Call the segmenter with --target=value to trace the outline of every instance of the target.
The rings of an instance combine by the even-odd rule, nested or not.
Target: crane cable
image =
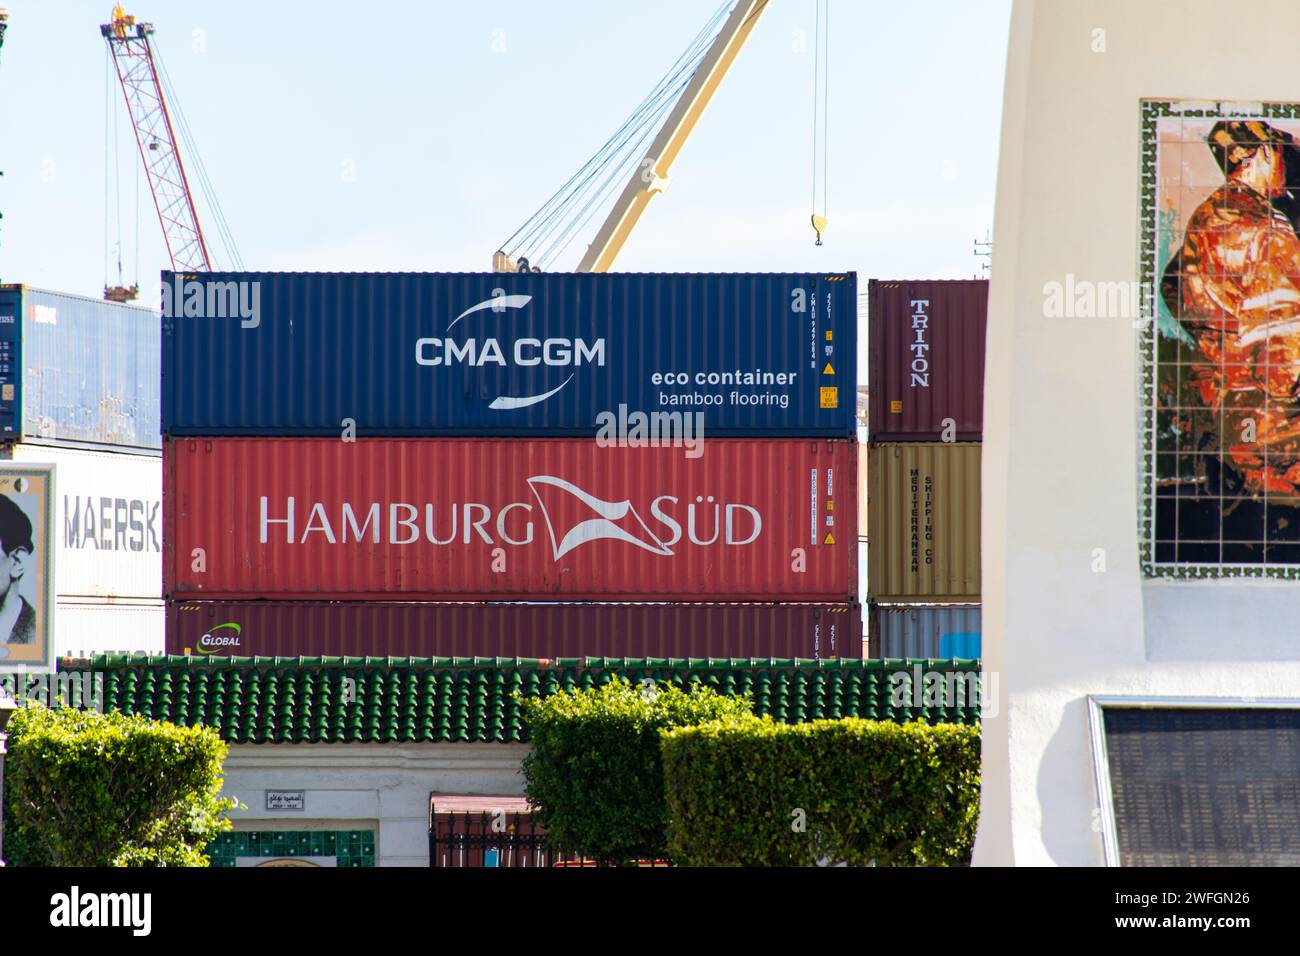
[[[815,23],[815,53],[814,57],[812,159],[812,209],[811,222],[816,235],[815,245],[823,245],[822,235],[828,225],[828,144],[829,60],[829,0],[813,0],[816,8]],[[821,206],[818,214],[818,156],[819,150],[821,162],[820,194]]]
[[[731,5],[731,0],[725,0],[650,92],[616,131],[584,165],[521,226],[499,248],[513,259],[519,251],[538,251],[537,262],[548,265],[560,255],[603,205],[611,190],[631,172],[631,167],[642,158],[641,149],[697,70]]]
[[[548,231],[578,199],[583,192],[600,172],[613,163],[613,157],[623,150],[630,137],[646,126],[660,109],[664,99],[664,91],[657,86],[608,140],[558,192],[503,245],[513,253],[518,250],[520,244],[527,243],[540,237],[544,239]],[[553,203],[554,208],[542,215]],[[512,246],[517,237],[521,241]]]
[[[582,195],[606,168],[620,166],[619,154],[624,153],[631,138],[654,122],[668,106],[674,84],[683,72],[693,72],[698,60],[703,54],[700,44],[718,17],[717,13],[653,89],[619,128],[552,200],[559,200],[555,209],[538,226],[558,219],[579,202]],[[569,190],[576,180],[578,185]],[[623,160],[630,158],[624,154]]]
[[[700,32],[686,52],[679,58],[678,63],[686,62],[675,72],[661,80],[661,86],[666,82],[676,85],[664,86],[659,100],[660,104],[651,118],[640,126],[640,135],[629,151],[633,158],[644,157],[643,146],[659,128],[661,118],[679,98],[691,80],[711,45],[730,3],[724,3]],[[599,189],[578,212],[573,226],[557,250],[554,243],[543,255],[542,265],[545,269],[568,247],[576,236],[583,232],[592,219],[604,206],[612,190],[627,178],[628,168],[611,163],[610,172]],[[588,214],[579,222],[575,222],[584,212]]]
[[[727,9],[727,2],[723,4],[651,92],[608,141],[574,178],[582,177],[580,182],[559,200],[552,212],[534,227],[535,240],[539,245],[546,242],[558,229],[559,235],[541,250],[540,262],[547,266],[566,248],[591,215],[582,218],[584,213],[602,204],[610,190],[641,154],[639,150],[697,68],[707,49],[707,42]],[[592,186],[603,172],[605,177],[592,193]]]
[[[116,260],[117,282],[119,288],[124,286],[122,230],[122,213],[120,171],[120,153],[121,149],[118,112],[113,105],[113,94],[117,79],[111,52],[106,49],[105,161],[104,223],[105,277],[105,289],[109,287],[113,261]],[[115,228],[115,232],[110,226],[110,221]],[[138,218],[138,201],[137,197],[137,222]]]
[[[173,85],[160,51],[153,46],[153,57],[158,66],[158,74],[166,101],[177,121],[176,128],[184,146],[186,158],[190,160],[206,205],[225,251],[226,257],[234,271],[244,271],[243,261],[207,170]],[[215,269],[217,263],[211,262],[211,266]]]
[[[624,167],[611,165],[610,171],[597,191],[577,213],[574,219],[588,213],[580,222],[575,222],[574,227],[568,231],[567,236],[558,237],[543,254],[542,265],[547,269],[557,256],[564,252],[575,237],[585,230],[586,226],[603,207],[613,188],[626,178]],[[633,156],[643,155],[643,147],[658,127],[658,122],[646,123],[630,151]],[[668,104],[674,102],[691,79],[688,74],[676,88],[670,91],[665,99]],[[563,244],[556,248],[559,239],[563,239]],[[655,117],[656,121],[663,111]]]
[[[103,223],[104,231],[103,244],[104,288],[108,289],[110,270],[110,206],[109,201],[111,177],[110,166],[110,126],[112,115],[112,99],[111,74],[113,68],[111,54],[106,48],[106,82],[105,87],[106,97],[105,101],[104,148],[104,218]]]
[[[138,291],[139,285],[140,264],[139,245],[141,213],[140,192],[140,183],[143,163],[132,163],[135,170],[135,234],[133,260],[135,277],[134,286]]]

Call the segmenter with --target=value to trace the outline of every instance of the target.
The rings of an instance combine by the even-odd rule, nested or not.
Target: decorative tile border
[[[277,831],[231,831],[217,837],[207,848],[211,867],[234,867],[238,858],[253,857],[270,859],[298,857],[334,857],[339,867],[375,867],[375,833],[369,830],[333,831]]]

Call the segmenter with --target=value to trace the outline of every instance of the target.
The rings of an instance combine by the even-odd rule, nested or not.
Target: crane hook
[[[816,238],[815,245],[819,246],[823,245],[822,234],[828,225],[828,221],[825,217],[815,214],[811,215],[811,222],[816,234]]]

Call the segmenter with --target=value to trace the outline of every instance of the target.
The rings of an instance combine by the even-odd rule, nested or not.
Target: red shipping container
[[[871,443],[925,441],[981,441],[988,280],[962,280],[870,281],[868,289],[869,394],[868,432]]]
[[[436,657],[805,658],[862,657],[862,613],[859,605],[759,604],[521,604],[326,602],[195,602],[172,603],[167,610],[166,649],[169,654],[209,654],[223,656],[360,656]]]
[[[532,600],[850,602],[856,597],[856,447],[854,442],[817,440],[707,440],[701,457],[689,458],[684,448],[603,448],[592,440],[334,439],[211,438],[164,442],[165,590],[173,598]]]

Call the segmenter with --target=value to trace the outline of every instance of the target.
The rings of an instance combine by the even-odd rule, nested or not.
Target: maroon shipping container
[[[945,440],[982,441],[983,391],[988,280],[958,280],[870,281],[868,293],[869,391],[868,435],[871,443]],[[945,420],[951,420],[951,431],[945,436]]]
[[[605,448],[590,440],[336,439],[208,438],[164,442],[164,590],[175,599],[487,600],[849,602],[856,598],[857,446],[845,440],[706,440],[701,457],[690,458],[684,448]]]
[[[231,656],[338,656],[499,657],[822,658],[863,656],[861,607],[857,605],[753,604],[489,604],[485,603],[253,602],[174,602],[167,609],[166,652]]]

